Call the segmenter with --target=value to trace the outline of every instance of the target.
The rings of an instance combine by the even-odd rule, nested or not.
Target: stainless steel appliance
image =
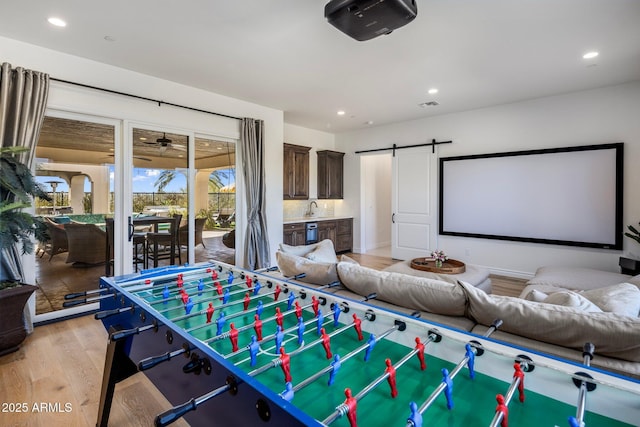
[[[319,242],[318,241],[318,226],[317,222],[307,222],[305,227],[306,233],[305,244],[310,244]]]

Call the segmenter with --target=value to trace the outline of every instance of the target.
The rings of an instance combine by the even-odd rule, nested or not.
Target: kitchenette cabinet
[[[309,198],[309,175],[310,147],[294,145],[285,143],[283,146],[283,200],[305,200]]]
[[[336,253],[352,251],[353,245],[353,218],[338,218],[336,219],[322,219],[312,220],[317,223],[318,237],[318,242],[327,239],[332,240]],[[294,246],[304,245],[306,237],[306,222],[295,222],[291,223],[285,223],[283,227],[283,243]]]

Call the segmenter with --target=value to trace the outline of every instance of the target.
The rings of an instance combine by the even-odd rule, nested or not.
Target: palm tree
[[[231,178],[235,178],[235,168],[231,168],[226,170],[216,170],[211,173],[209,179],[209,192],[219,192],[220,188],[225,187],[225,180],[228,184],[231,180]],[[162,193],[168,184],[175,179],[177,171],[173,170],[163,170],[158,176],[154,184],[158,192]],[[185,175],[185,172],[180,171],[181,174]]]

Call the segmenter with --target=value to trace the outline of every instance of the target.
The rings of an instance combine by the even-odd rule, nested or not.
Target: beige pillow
[[[280,271],[284,276],[289,277],[295,276],[304,272],[304,277],[297,279],[304,282],[322,285],[328,284],[338,280],[336,269],[336,263],[328,263],[312,261],[306,258],[286,253],[281,251],[276,251],[276,262]]]
[[[304,256],[315,249],[320,243],[316,243],[308,245],[293,246],[282,243],[281,242],[279,246],[281,252],[299,256]]]
[[[586,342],[591,342],[595,345],[596,353],[633,362],[640,362],[640,319],[609,313],[589,313],[570,307],[528,301],[518,298],[504,296],[490,295],[470,285],[460,282],[469,300],[467,316],[479,323],[488,326],[496,319],[500,319],[504,322],[500,329],[524,337],[581,351]]]
[[[325,239],[317,244],[314,250],[304,255],[304,257],[310,260],[320,262],[328,262],[337,263],[338,261],[333,244],[332,240]]]
[[[362,296],[366,296],[372,293],[377,293],[377,299],[410,309],[422,310],[437,314],[460,316],[465,314],[466,299],[464,293],[459,285],[432,279],[419,277],[392,272],[380,271],[347,262],[340,262],[337,266],[339,279],[348,289]]]
[[[581,292],[582,296],[596,305],[603,311],[634,317],[638,317],[640,310],[640,289],[635,285],[628,283],[621,283],[616,285]]]
[[[541,301],[545,303],[559,305],[567,307],[571,307],[582,310],[586,312],[602,312],[602,310],[595,304],[579,294],[572,291],[559,291],[551,294]]]
[[[640,274],[637,275],[632,277],[627,282],[635,285],[639,287],[640,287]]]
[[[340,262],[345,262],[352,263],[358,265],[359,265],[359,262],[352,258],[348,257],[348,256],[343,254],[340,258]]]
[[[529,301],[542,302],[549,296],[548,294],[540,291],[536,289],[532,289],[522,298]]]

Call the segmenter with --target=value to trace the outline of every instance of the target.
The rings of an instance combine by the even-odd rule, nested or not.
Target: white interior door
[[[436,185],[437,181],[436,168],[437,168],[436,155],[432,153],[431,147],[408,148],[396,151],[392,161],[392,257],[404,260],[428,255],[437,245]]]

